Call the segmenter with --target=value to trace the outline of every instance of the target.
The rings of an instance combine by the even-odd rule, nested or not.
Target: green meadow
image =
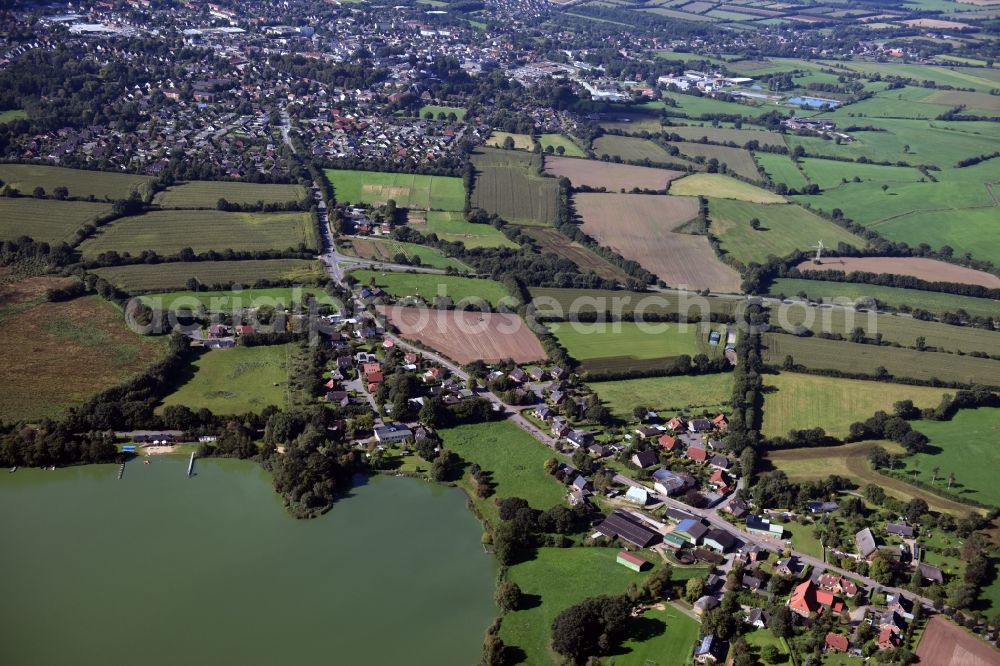
[[[656,377],[610,381],[589,382],[589,385],[616,417],[628,420],[633,420],[632,410],[637,406],[644,406],[666,417],[678,413],[699,414],[705,411],[709,412],[730,411],[726,405],[732,398],[733,380],[731,373],[718,373],[705,375]]]
[[[455,177],[352,170],[325,169],[324,174],[333,186],[336,201],[342,203],[369,204],[383,204],[393,199],[399,207],[440,210],[463,210],[465,195],[462,179]]]
[[[369,270],[358,270],[350,273],[360,284],[368,285],[373,283],[395,297],[418,296],[429,304],[433,304],[435,298],[440,295],[449,297],[456,303],[465,300],[483,300],[495,307],[502,299],[510,300],[510,296],[501,283],[486,279],[461,277],[440,274],[381,272]]]

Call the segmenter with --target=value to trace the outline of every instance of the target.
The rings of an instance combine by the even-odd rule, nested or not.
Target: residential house
[[[741,549],[741,559],[747,564],[754,563],[764,559],[766,556],[767,552],[762,550],[761,548],[751,543],[746,543]]]
[[[944,578],[943,571],[938,567],[921,562],[916,566],[923,580],[938,583],[944,583]]]
[[[707,453],[706,449],[692,446],[687,449],[686,456],[691,460],[699,463],[700,464],[705,463],[707,459]]]
[[[702,418],[692,419],[687,425],[689,431],[693,433],[698,433],[711,431],[713,427],[712,421]]]
[[[566,375],[566,370],[557,366],[552,368],[550,372],[551,377],[556,380],[562,380]]]
[[[749,513],[749,508],[746,502],[740,499],[732,499],[723,509],[737,518],[742,518]]]
[[[913,527],[903,524],[890,523],[886,525],[886,531],[891,534],[906,538],[912,538],[915,533]]]
[[[429,368],[423,373],[422,378],[425,383],[430,383],[440,381],[444,378],[445,374],[444,368],[436,367]]]
[[[718,606],[720,602],[716,597],[705,595],[694,602],[693,607],[693,611],[695,614],[700,616]]]
[[[694,654],[695,661],[702,664],[713,664],[723,660],[728,652],[728,646],[722,641],[709,634],[703,638],[696,648]]]
[[[552,409],[545,405],[542,405],[535,408],[532,413],[536,417],[544,421],[548,421],[554,414]]]
[[[390,423],[375,428],[375,437],[379,444],[391,444],[400,443],[412,437],[413,433],[408,427],[402,424]]]
[[[544,381],[548,379],[548,374],[543,368],[535,366],[529,369],[528,373],[531,379],[536,382],[540,382]]]
[[[687,428],[687,422],[683,417],[677,416],[672,418],[667,422],[666,426],[675,433],[679,433]]]
[[[590,446],[594,441],[594,433],[586,431],[577,430],[573,430],[566,438],[571,444],[579,448],[585,448]]]
[[[728,470],[731,465],[731,461],[724,455],[719,454],[714,456],[713,456],[709,462],[710,466],[720,470]]]
[[[659,461],[655,451],[649,450],[638,452],[632,456],[631,461],[632,463],[641,469],[646,469],[657,465]]]
[[[788,557],[778,561],[775,566],[775,571],[780,575],[791,577],[797,577],[802,570],[801,564],[795,556]]]
[[[635,435],[642,441],[658,437],[662,433],[658,428],[650,427],[639,427],[634,430]]]
[[[770,618],[768,612],[760,608],[755,607],[748,611],[745,617],[746,623],[758,629],[762,629],[768,626]]]
[[[638,548],[646,548],[657,540],[658,534],[645,526],[639,523],[637,519],[624,511],[616,510],[597,526],[597,531],[610,538],[618,538]]]
[[[817,585],[822,589],[840,595],[852,598],[857,594],[858,590],[857,585],[852,581],[844,577],[829,573],[825,573],[818,578]]]
[[[723,495],[727,494],[730,490],[729,483],[723,470],[719,469],[715,469],[709,479],[708,483],[715,488],[717,492]]]
[[[727,552],[734,548],[737,539],[731,533],[726,530],[720,529],[710,529],[705,535],[703,539],[703,545],[719,552]]]
[[[830,513],[836,511],[840,506],[835,502],[807,502],[806,505],[807,510],[811,513]]]
[[[578,490],[584,492],[589,492],[593,490],[593,485],[587,478],[582,475],[577,475],[572,482],[572,486]]]
[[[783,526],[772,523],[766,519],[751,515],[746,518],[746,527],[748,531],[755,534],[780,538],[783,536],[784,530]]]
[[[872,559],[878,550],[874,536],[870,528],[866,527],[856,534],[856,544],[858,552],[862,558],[868,560]]]
[[[881,628],[877,640],[878,647],[883,650],[897,648],[902,644],[901,636],[890,627],[886,626]]]
[[[683,537],[689,542],[695,545],[698,545],[709,529],[697,519],[689,519],[680,522],[673,532]]]
[[[644,507],[649,501],[649,495],[648,490],[639,486],[630,486],[625,495],[625,499]]]
[[[725,433],[728,429],[729,423],[727,418],[724,414],[719,414],[713,418],[712,423],[716,430],[717,430],[721,433]]]
[[[763,585],[763,581],[761,579],[751,575],[743,574],[741,581],[741,588],[754,592],[760,590]]]
[[[832,632],[828,632],[825,638],[824,645],[825,652],[844,653],[848,651],[850,643],[848,637],[841,634],[837,634]]]
[[[672,521],[679,523],[685,520],[695,519],[694,515],[682,510],[670,507],[667,507],[665,516]]]
[[[600,444],[592,444],[588,449],[591,454],[597,459],[603,458],[612,455],[613,451],[610,447]]]
[[[350,397],[348,393],[344,391],[328,391],[325,396],[326,401],[340,407],[347,407],[350,403]]]
[[[816,598],[817,589],[810,580],[797,585],[789,600],[788,605],[789,609],[803,617],[808,617],[812,614],[820,611],[820,606]]]
[[[658,442],[660,448],[666,451],[674,451],[678,444],[678,440],[676,437],[666,434],[664,434],[659,437]]]
[[[909,619],[913,619],[913,600],[901,594],[887,595],[887,607],[889,611],[896,612],[904,618]]]
[[[523,369],[515,367],[512,371],[508,373],[508,378],[515,382],[520,383],[525,383],[528,379],[528,375]]]
[[[652,478],[656,492],[666,495],[672,495],[684,489],[687,485],[684,479],[678,475],[665,468],[661,468],[652,473]]]

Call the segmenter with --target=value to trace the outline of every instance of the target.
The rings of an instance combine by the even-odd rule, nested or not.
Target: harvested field
[[[706,237],[677,233],[672,230],[698,215],[698,201],[693,198],[664,196],[616,194],[579,194],[574,196],[575,208],[583,220],[583,230],[598,242],[613,249],[627,259],[635,260],[670,286],[726,292],[739,292],[741,279],[738,273],[718,260]]]
[[[185,288],[189,279],[194,278],[206,286],[235,283],[252,286],[257,280],[292,280],[300,282],[313,282],[324,276],[319,261],[294,259],[182,262],[154,264],[138,264],[95,269],[91,271],[123,290],[132,293],[163,290],[175,290]]]
[[[698,173],[680,179],[671,183],[670,194],[686,196],[695,196],[699,195],[769,204],[774,203],[785,203],[785,199],[781,196],[769,191],[720,174]]]
[[[410,243],[402,242],[389,238],[352,238],[351,243],[353,251],[360,257],[372,260],[390,263],[395,261],[396,256],[402,254],[411,262],[418,257],[422,266],[445,269],[450,267],[460,271],[467,271],[471,269],[460,261],[451,257],[447,257],[439,250],[427,246]]]
[[[971,25],[964,23],[937,19],[921,18],[903,21],[904,24],[915,27],[950,30],[959,30],[972,27]]]
[[[91,258],[108,251],[138,255],[144,250],[153,250],[164,256],[174,255],[187,246],[197,253],[213,250],[281,250],[301,244],[314,249],[318,247],[318,230],[310,214],[294,212],[278,213],[237,213],[214,211],[154,211],[138,216],[122,218],[100,229],[97,234],[80,245],[83,257]]]
[[[666,190],[668,184],[671,180],[685,176],[685,172],[605,162],[601,161],[559,157],[545,157],[545,173],[560,177],[567,177],[575,187],[584,186],[596,188],[604,187],[610,192],[617,192],[623,189],[627,191],[636,188],[654,190]]]
[[[31,194],[35,187],[42,186],[51,197],[55,188],[62,186],[68,189],[70,198],[86,198],[92,196],[98,199],[118,200],[128,198],[134,190],[144,195],[155,180],[152,176],[84,170],[44,165],[24,164],[0,164],[0,180],[19,190],[24,194]]]
[[[402,337],[417,341],[443,354],[457,363],[464,364],[480,359],[489,363],[509,359],[519,363],[544,360],[547,356],[537,337],[517,315],[496,313],[483,313],[449,310],[380,306],[379,311],[399,330]]]
[[[242,204],[255,204],[260,201],[266,204],[296,204],[306,197],[306,190],[299,185],[267,184],[221,181],[190,181],[169,188],[155,196],[153,202],[165,208],[201,208],[216,209],[219,199],[225,199],[231,203]]]
[[[531,136],[526,134],[518,134],[499,131],[494,131],[487,140],[486,145],[497,148],[503,148],[505,141],[508,137],[512,139],[514,149],[529,151],[533,150],[534,145]]]
[[[541,165],[539,156],[529,153],[491,149],[480,149],[471,157],[477,173],[471,200],[472,206],[498,215],[509,223],[528,225],[549,225],[555,222],[558,210],[559,187],[557,179],[538,176],[538,170]]]
[[[647,160],[653,163],[673,164],[685,162],[682,158],[672,156],[662,147],[650,140],[631,137],[611,135],[603,135],[593,142],[593,150],[598,156],[607,155],[611,157],[618,156],[621,160],[629,162],[641,162]]]
[[[14,240],[22,236],[29,236],[39,242],[57,243],[62,242],[73,243],[76,239],[76,232],[88,224],[93,224],[99,219],[112,213],[112,204],[28,198],[14,198],[2,197],[0,201],[0,240]]]
[[[984,286],[988,288],[1000,288],[1000,277],[989,273],[932,259],[919,257],[839,257],[823,259],[821,264],[817,265],[811,261],[806,261],[794,267],[801,271],[811,271],[866,272],[880,274],[906,275],[930,282],[943,282]]]
[[[916,651],[919,663],[928,666],[990,666],[1000,663],[1000,651],[967,632],[942,616],[934,616],[928,623]]]
[[[556,229],[544,227],[528,227],[523,231],[538,243],[541,252],[551,252],[576,264],[582,272],[593,272],[602,278],[624,283],[631,277],[620,268],[609,262],[583,245],[570,239]]]

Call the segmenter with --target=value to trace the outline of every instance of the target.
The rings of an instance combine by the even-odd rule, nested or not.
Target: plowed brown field
[[[943,282],[978,285],[990,288],[1000,288],[1000,277],[981,271],[932,259],[919,257],[837,257],[823,259],[821,264],[817,266],[811,260],[800,263],[796,268],[802,271],[830,271],[851,272],[856,271],[883,274],[905,275],[931,282]]]

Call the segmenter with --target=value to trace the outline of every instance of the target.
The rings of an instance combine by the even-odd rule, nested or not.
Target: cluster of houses
[[[885,526],[885,532],[904,541],[898,546],[880,545],[880,541],[870,527],[865,527],[855,535],[856,555],[860,560],[872,561],[878,553],[883,552],[887,554],[895,560],[904,560],[909,561],[914,570],[918,572],[925,583],[944,583],[944,573],[941,568],[921,561],[922,549],[916,538],[916,530],[911,526],[902,522],[897,523],[890,523]]]

